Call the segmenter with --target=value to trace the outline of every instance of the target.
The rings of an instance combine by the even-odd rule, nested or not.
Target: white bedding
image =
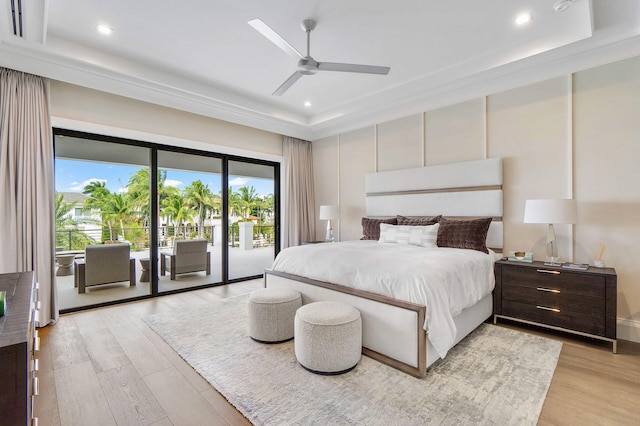
[[[279,253],[273,264],[273,270],[350,287],[427,306],[424,327],[433,346],[442,359],[454,344],[457,329],[452,319],[466,308],[472,306],[492,291],[495,284],[493,265],[498,256],[491,251],[488,255],[479,251],[448,248],[427,248],[404,244],[382,243],[375,241],[350,241],[346,242],[306,245],[287,248]]]

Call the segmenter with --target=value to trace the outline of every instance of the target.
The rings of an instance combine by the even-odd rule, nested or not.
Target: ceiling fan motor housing
[[[312,57],[307,57],[298,61],[298,72],[304,75],[314,75],[319,71],[318,64]]]

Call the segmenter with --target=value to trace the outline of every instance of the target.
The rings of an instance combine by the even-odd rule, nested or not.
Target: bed
[[[363,354],[418,377],[423,377],[431,364],[446,355],[447,351],[492,315],[493,264],[502,248],[502,163],[500,159],[490,159],[370,174],[366,176],[366,223],[380,223],[381,237],[373,241],[357,241],[329,244],[318,244],[287,248],[279,254],[272,268],[265,271],[265,288],[287,287],[301,291],[304,303],[325,300],[343,301],[360,309],[363,322]],[[465,226],[484,230],[482,245],[487,252],[482,252],[477,240],[469,245],[465,235],[460,238],[457,226],[463,221]],[[436,235],[439,241],[444,234],[457,236],[448,248],[434,247]],[[399,216],[405,219],[400,227],[392,224]],[[413,238],[409,244],[402,238]],[[458,233],[449,234],[451,229]]]

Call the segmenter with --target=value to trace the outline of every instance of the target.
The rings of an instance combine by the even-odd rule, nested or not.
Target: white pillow
[[[380,223],[380,235],[379,242],[405,244],[414,245],[422,247],[437,247],[437,237],[439,224],[424,226],[394,225]]]

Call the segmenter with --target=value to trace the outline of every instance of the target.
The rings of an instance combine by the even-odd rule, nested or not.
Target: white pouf
[[[247,308],[248,332],[252,339],[261,342],[276,343],[291,340],[294,336],[294,319],[296,311],[302,304],[301,296],[299,292],[287,289],[281,289],[265,288],[250,293]]]
[[[362,325],[360,313],[357,309],[345,303],[339,302],[315,302],[303,306],[297,310],[295,317],[295,338],[294,343],[296,359],[305,369],[318,374],[332,375],[346,373],[355,367],[361,358],[362,344]]]

